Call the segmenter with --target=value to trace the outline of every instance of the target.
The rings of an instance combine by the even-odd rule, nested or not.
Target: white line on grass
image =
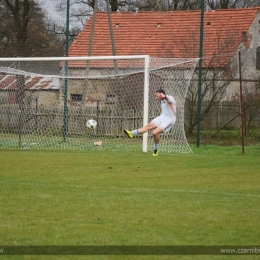
[[[59,184],[39,183],[28,183],[22,182],[24,183],[18,182],[4,182],[0,181],[0,184],[6,184],[11,185],[9,184],[22,185],[33,186],[54,187],[61,187],[80,188],[101,189],[103,190],[108,189],[106,190],[111,189],[123,191],[131,191],[144,192],[142,191],[153,192],[155,191],[162,192],[185,193],[189,193],[208,194],[229,195],[236,196],[259,197],[260,197],[260,195],[256,194],[241,194],[237,193],[221,192],[215,192],[199,190],[185,190],[167,189],[137,188],[126,188],[112,187],[114,186],[108,187],[91,186],[81,185],[75,185]]]

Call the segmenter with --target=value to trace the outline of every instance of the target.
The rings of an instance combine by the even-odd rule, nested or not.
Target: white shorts
[[[153,122],[157,125],[155,126],[162,128],[163,132],[165,133],[169,131],[173,126],[175,122],[175,120],[170,119],[170,120],[167,118],[160,116],[159,116],[152,120],[152,122]]]

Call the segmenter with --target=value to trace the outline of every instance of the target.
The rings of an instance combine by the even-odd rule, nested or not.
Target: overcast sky
[[[66,11],[65,9],[64,14],[61,13],[56,11],[56,6],[55,6],[57,2],[52,0],[38,0],[39,3],[47,13],[50,18],[53,19],[62,21],[62,20],[66,21]]]
[[[46,12],[50,19],[57,21],[58,24],[62,23],[62,24],[66,23],[66,14],[67,10],[66,9],[66,0],[62,0],[65,6],[64,7],[64,12],[58,12],[56,9],[57,6],[56,6],[59,1],[60,0],[36,0],[43,8]],[[83,26],[81,23],[71,22],[70,27],[70,28],[73,27],[78,26],[83,28]],[[75,6],[71,7],[70,8],[70,15],[72,11],[72,8],[75,8]],[[83,6],[86,7],[86,5]],[[70,3],[72,2],[71,0]]]

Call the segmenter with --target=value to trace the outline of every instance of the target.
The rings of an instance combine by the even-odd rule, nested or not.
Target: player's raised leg
[[[155,123],[153,121],[151,122],[145,126],[139,129],[132,130],[132,131],[125,129],[124,128],[124,133],[130,138],[132,138],[137,135],[140,134],[142,134],[157,127]]]

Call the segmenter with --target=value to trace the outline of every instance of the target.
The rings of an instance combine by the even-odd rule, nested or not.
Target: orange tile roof
[[[116,50],[116,55],[139,55],[148,54],[152,57],[187,58],[199,57],[200,27],[200,19],[201,11],[196,11],[143,12],[134,13],[132,12],[112,12],[111,14]],[[260,7],[255,8],[239,9],[230,9],[211,11],[205,12],[204,19],[203,59],[205,63],[209,64],[213,54],[220,55],[219,62],[228,62],[237,50],[240,43],[244,41],[246,33],[256,17]],[[112,55],[112,49],[107,12],[97,12],[95,30],[91,56],[107,56]],[[83,30],[70,47],[69,52],[69,56],[87,56],[93,16],[87,22]]]

